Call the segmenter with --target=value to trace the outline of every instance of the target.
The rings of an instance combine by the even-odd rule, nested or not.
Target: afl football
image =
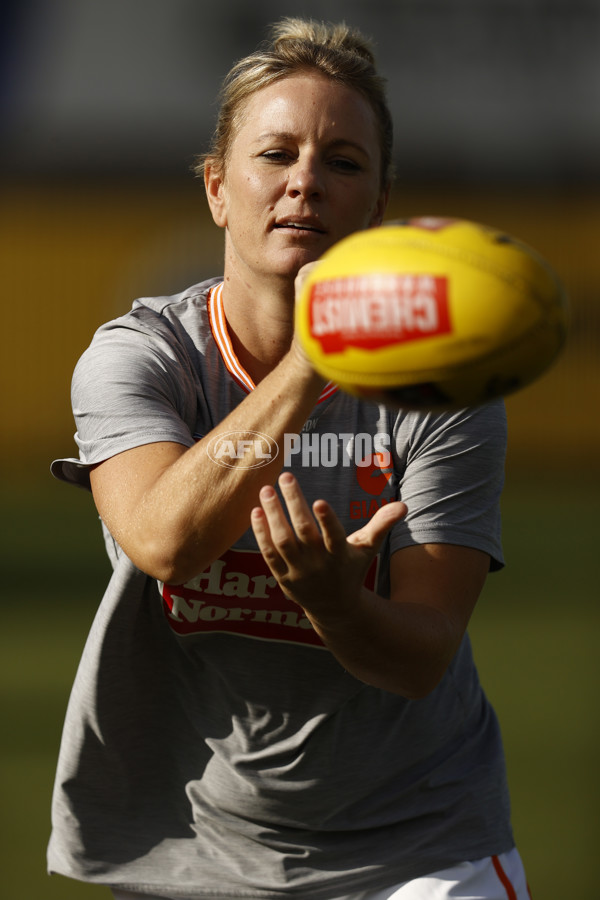
[[[480,405],[523,388],[541,376],[557,358],[565,342],[567,329],[567,300],[560,281],[548,263],[532,248],[502,231],[467,220],[429,217],[394,222],[350,235],[329,249],[314,266],[301,288],[296,307],[296,332],[301,346],[317,372],[351,394],[408,409],[437,411]]]

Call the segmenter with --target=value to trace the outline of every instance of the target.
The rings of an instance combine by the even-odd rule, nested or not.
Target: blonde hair
[[[207,161],[218,168],[225,168],[232,142],[240,125],[247,102],[254,93],[278,80],[300,73],[314,71],[354,89],[364,96],[372,107],[376,119],[381,150],[381,183],[386,188],[392,181],[392,157],[393,127],[385,92],[385,80],[377,74],[374,55],[370,42],[361,32],[342,23],[333,24],[288,17],[271,26],[271,41],[252,54],[238,61],[225,78],[220,94],[221,104],[216,126],[209,151],[195,159],[194,172],[202,177]]]

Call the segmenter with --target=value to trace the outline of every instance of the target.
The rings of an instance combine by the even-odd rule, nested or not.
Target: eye
[[[268,150],[261,154],[262,158],[270,162],[277,163],[289,163],[294,157],[287,151],[279,149],[274,149],[272,150]]]
[[[354,160],[346,157],[336,157],[330,160],[330,165],[335,169],[342,172],[353,173],[362,171],[362,166]]]

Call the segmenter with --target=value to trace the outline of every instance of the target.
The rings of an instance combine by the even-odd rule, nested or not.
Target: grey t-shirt
[[[346,892],[386,886],[459,862],[505,851],[513,845],[501,739],[496,718],[480,686],[467,636],[439,686],[423,700],[409,700],[367,685],[350,676],[322,644],[304,614],[277,589],[249,531],[217,561],[185,585],[161,585],[134,567],[107,532],[105,536],[114,571],[89,635],[68,706],[53,799],[49,870],[77,878],[175,898],[330,898]],[[282,452],[310,501],[323,496],[331,502],[348,531],[361,527],[380,505],[401,496],[410,514],[394,528],[367,577],[368,585],[387,592],[390,553],[415,543],[444,542],[479,548],[490,555],[492,569],[502,565],[499,513],[505,446],[505,414],[501,403],[449,415],[397,413],[328,389],[298,436],[291,436],[285,448],[266,447],[264,454]],[[100,328],[76,369],[72,390],[80,460],[56,460],[52,470],[61,479],[87,486],[89,465],[141,444],[168,440],[191,446],[243,400],[249,388],[246,374],[238,370],[217,308],[215,278],[175,296],[138,300],[130,313]]]

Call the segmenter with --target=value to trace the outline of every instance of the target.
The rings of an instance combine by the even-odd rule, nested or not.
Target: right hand
[[[313,261],[302,266],[298,272],[294,281],[295,295],[296,303],[308,277],[318,263],[318,261]],[[315,371],[313,365],[306,355],[298,339],[296,332],[294,332],[290,352],[305,365],[309,366],[312,372],[321,378]],[[328,379],[322,377],[322,383],[323,387],[327,384]]]

